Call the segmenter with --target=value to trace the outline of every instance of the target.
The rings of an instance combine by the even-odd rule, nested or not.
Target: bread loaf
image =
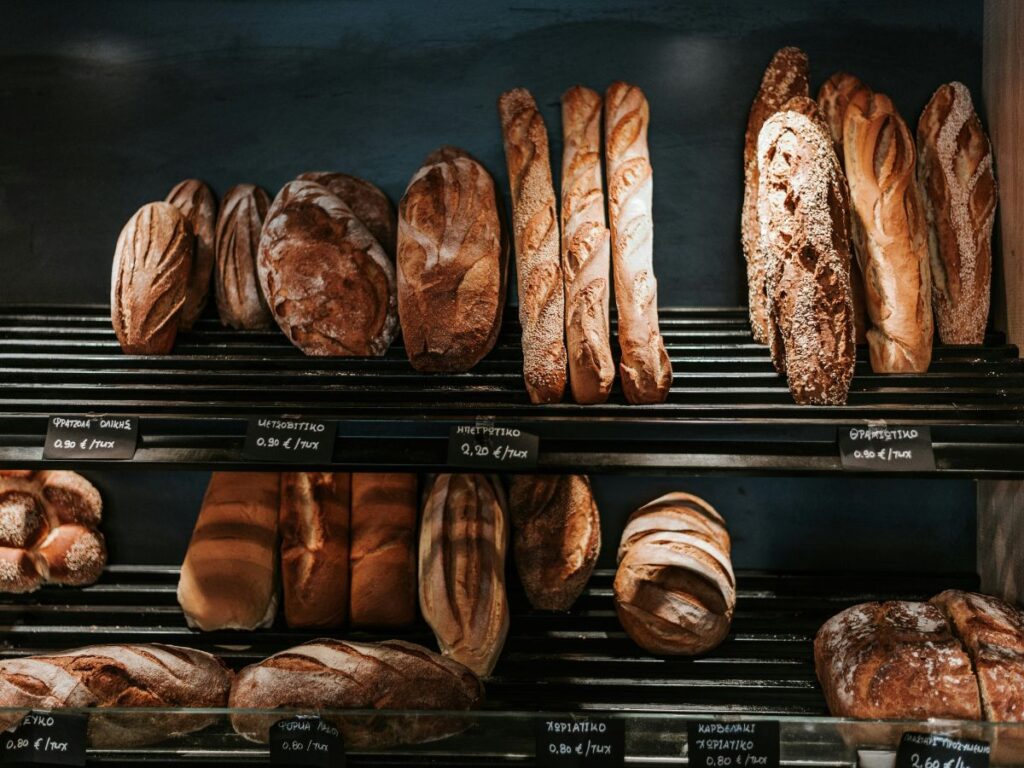
[[[194,247],[184,304],[178,317],[178,328],[185,330],[190,329],[202,313],[208,301],[211,281],[215,260],[215,235],[217,212],[217,201],[210,188],[204,182],[194,179],[187,179],[176,185],[167,196],[166,201],[179,209],[185,218],[194,237]]]
[[[193,255],[193,237],[186,220],[177,208],[167,203],[150,203],[139,209],[129,220],[119,235],[113,261],[111,283],[111,317],[114,330],[123,353],[137,355],[166,355],[173,347],[179,323],[179,316],[185,304]]]
[[[351,548],[351,568],[349,616],[353,627],[402,627],[413,623],[416,617],[417,591],[417,545],[416,540],[418,511],[416,475],[403,473],[353,473],[352,479]]]
[[[623,535],[620,560],[614,582],[614,595],[617,614],[623,627],[635,642],[651,653],[671,655],[695,655],[711,650],[722,642],[728,634],[736,602],[736,586],[729,553],[729,541],[720,517],[708,504],[686,494],[670,494],[645,506],[632,515]]]
[[[397,272],[398,276],[398,307],[405,349],[414,368],[425,371],[467,372],[493,348],[500,328],[505,299],[508,264],[508,244],[503,229],[495,183],[484,167],[461,149],[444,148],[431,155],[411,180],[399,205]]]
[[[268,472],[214,472],[211,477],[183,564],[177,589],[177,597],[189,626],[206,631],[225,629],[253,629],[270,625],[273,621],[277,605],[278,524],[280,488],[280,474]]]
[[[434,632],[442,652],[483,678],[490,675],[499,657],[508,631],[509,613],[505,588],[505,562],[508,536],[504,494],[499,479],[477,474],[439,474],[427,491],[422,517],[419,542],[419,596],[422,615]]]
[[[600,515],[587,477],[583,475],[513,475],[510,481],[509,504],[513,530],[515,564],[530,603],[536,610],[567,611],[584,590],[596,564],[600,551],[601,538]]]
[[[478,679],[465,667],[417,645],[395,640],[373,644],[321,639],[283,651],[238,673],[230,695],[230,708],[326,710],[330,709],[435,710],[455,711],[477,709],[483,701],[483,689]],[[370,715],[326,716],[340,729],[346,748],[375,748],[432,741],[457,733],[466,727],[466,719],[453,716],[431,716],[425,712],[405,717],[392,714],[377,717]],[[240,712],[230,715],[234,730],[249,740],[266,743],[270,726],[281,716]]]
[[[348,614],[349,579],[350,474],[345,473],[318,472],[287,472],[281,474],[281,495],[279,525],[281,540],[281,576],[285,619],[288,626],[326,628],[343,626]]]
[[[960,82],[952,82],[939,87],[920,116],[917,131],[917,178],[921,187],[926,219],[929,229],[929,246],[933,284],[933,305],[940,338],[944,344],[979,344],[983,342],[989,313],[992,269],[991,238],[997,200],[991,145],[973,106],[969,90]]]
[[[828,136],[816,122],[800,113],[786,111],[775,114],[765,122],[760,135],[758,153],[760,250],[764,257],[770,347],[777,370],[785,371],[793,398],[799,404],[845,404],[854,369],[855,353],[847,214],[848,205],[846,185]]]
[[[503,93],[498,102],[511,192],[520,317],[526,388],[532,403],[560,402],[565,389],[567,357],[564,339],[564,291],[556,201],[551,172],[547,130],[532,95],[526,89],[518,88]]]
[[[776,52],[763,75],[759,90],[751,106],[745,135],[744,152],[744,195],[741,219],[741,235],[743,251],[746,260],[751,328],[755,340],[761,343],[769,343],[769,333],[765,287],[766,266],[764,255],[759,252],[761,227],[758,218],[759,171],[758,166],[758,139],[765,121],[782,108],[785,103],[795,96],[809,95],[808,78],[808,58],[804,52],[794,47],[785,47]]]
[[[941,611],[929,603],[894,601],[882,603],[867,603],[851,607],[835,616],[821,627],[814,641],[815,666],[832,716],[876,719],[905,719],[922,720],[930,718],[979,719],[981,715],[978,688],[969,658],[952,633]]]
[[[847,106],[843,137],[853,219],[856,223],[853,229],[857,257],[866,280],[866,297],[871,326],[867,333],[872,369],[877,373],[921,373],[927,371],[931,360],[933,330],[931,300],[931,280],[926,227],[918,190],[914,180],[915,154],[913,137],[889,98],[881,94],[863,92]]]
[[[656,280],[653,269],[653,225],[652,212],[653,178],[647,142],[649,106],[640,88],[617,81],[608,87],[605,98],[605,147],[608,184],[608,199],[616,306],[618,313],[618,334],[621,351],[619,370],[624,394],[628,402],[636,404],[661,403],[667,398],[672,382],[672,367],[659,329]]]
[[[330,356],[384,355],[398,328],[395,268],[380,246],[342,200],[317,183],[296,180],[284,186],[272,204],[262,230],[257,263],[261,286],[275,320],[291,341],[307,355]]]
[[[273,326],[273,320],[259,284],[256,262],[260,235],[270,204],[269,195],[260,187],[248,183],[231,187],[221,203],[216,228],[216,255],[215,290],[217,307],[222,324],[238,329],[263,329]]]
[[[574,401],[586,404],[605,402],[610,394],[615,372],[610,343],[609,324],[610,234],[606,225],[601,160],[601,142],[602,97],[595,91],[576,85],[562,95],[563,149],[561,206],[562,262],[565,285],[565,325],[570,383]]]
[[[92,646],[54,654],[0,661],[0,707],[51,708],[69,707],[166,708],[202,708],[225,707],[233,675],[220,659],[202,651],[161,644],[129,644]],[[87,730],[89,744],[96,748],[124,748],[149,744],[202,729],[218,720],[217,714],[153,713],[97,713],[90,715]]]
[[[98,580],[106,564],[107,556],[104,537],[98,530],[102,514],[102,502],[99,492],[88,480],[74,472],[46,470],[0,476],[0,592],[26,592],[34,590],[44,583],[80,586],[91,584]]]
[[[342,200],[362,223],[391,259],[395,259],[397,224],[395,210],[385,193],[372,183],[359,177],[337,172],[307,172],[298,176],[297,180],[311,181],[320,184]]]

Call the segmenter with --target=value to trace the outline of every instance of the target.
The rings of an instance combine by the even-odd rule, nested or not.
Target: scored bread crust
[[[808,57],[800,48],[786,47],[777,51],[766,69],[749,113],[744,144],[744,194],[741,217],[741,240],[747,268],[748,296],[751,327],[754,339],[760,343],[769,343],[769,330],[765,292],[765,280],[766,268],[764,255],[759,252],[761,226],[758,219],[758,138],[765,121],[782,108],[785,103],[795,96],[809,95],[808,76]]]
[[[939,87],[922,113],[917,128],[917,178],[920,185],[929,235],[928,243],[933,281],[933,305],[940,338],[944,344],[981,344],[984,340],[990,305],[992,261],[991,240],[997,202],[997,190],[990,142],[973,107],[970,92],[962,83],[952,82]]]
[[[855,349],[847,213],[847,187],[829,138],[817,122],[798,112],[777,112],[763,126],[758,143],[760,247],[766,262],[765,282],[772,357],[777,370],[786,373],[791,394],[798,404],[845,404],[855,365]]]
[[[382,247],[387,255],[393,260],[396,252],[397,222],[395,209],[385,193],[374,184],[362,178],[343,173],[318,171],[302,173],[296,179],[310,181],[321,184],[345,203]]]
[[[516,88],[502,94],[498,102],[511,192],[516,265],[518,278],[519,313],[522,332],[524,379],[531,403],[560,402],[565,390],[567,357],[564,336],[565,301],[555,192],[552,179],[547,130],[532,95],[526,89]]]
[[[565,327],[571,389],[575,402],[588,404],[605,402],[609,396],[615,375],[609,334],[610,232],[606,225],[600,147],[602,97],[596,91],[575,85],[562,95],[563,149],[561,211],[562,237],[562,264],[565,283]]]
[[[623,82],[614,82],[607,90],[605,97],[605,146],[608,183],[608,201],[616,306],[618,313],[618,335],[621,354],[619,369],[623,392],[628,402],[636,404],[662,403],[667,399],[673,380],[672,367],[659,326],[656,278],[653,267],[653,221],[652,216],[653,174],[647,140],[649,105],[641,89]]]
[[[630,546],[637,540],[652,532],[665,531],[698,533],[714,542],[721,551],[728,554],[731,549],[731,540],[723,518],[708,502],[697,496],[682,492],[671,492],[655,499],[631,513],[621,535],[617,558],[620,563]]]
[[[216,303],[222,324],[238,329],[264,329],[272,327],[274,322],[260,287],[256,261],[261,230],[270,205],[270,197],[261,187],[250,184],[241,184],[231,188],[222,200],[218,215],[215,240],[216,266],[214,277]]]
[[[855,237],[855,249],[865,281],[867,306],[872,325],[867,334],[872,369],[877,373],[921,373],[928,370],[932,353],[933,329],[931,298],[931,279],[925,220],[914,175],[916,158],[913,137],[889,98],[882,94],[860,91],[846,108],[843,134]]]
[[[178,327],[183,330],[190,330],[208,303],[215,260],[215,234],[217,214],[217,200],[209,186],[197,179],[186,179],[175,186],[168,194],[166,202],[178,208],[185,218],[194,237],[194,253],[191,262],[185,301],[178,318]]]

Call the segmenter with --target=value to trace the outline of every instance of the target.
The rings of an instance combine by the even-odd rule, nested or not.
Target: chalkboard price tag
[[[345,768],[345,757],[342,738],[338,728],[316,716],[297,716],[278,721],[270,728],[270,762],[274,765],[297,766],[311,766],[315,768]]]
[[[474,424],[458,425],[450,429],[447,464],[452,467],[483,470],[530,470],[536,468],[539,449],[539,437],[515,428],[504,427],[488,422],[480,421]]]
[[[333,457],[336,432],[336,422],[310,419],[292,419],[268,417],[250,417],[243,451],[244,457],[255,460],[288,463],[329,463]]]
[[[896,471],[935,471],[935,463],[930,428],[926,426],[906,427],[867,424],[860,426],[843,427],[838,430],[839,449],[843,468],[849,470]]]
[[[43,459],[85,460],[108,459],[132,459],[136,453],[139,431],[139,418],[131,416],[50,416],[43,451]]]
[[[895,764],[896,768],[988,768],[990,763],[991,747],[987,741],[952,737],[939,734],[912,732],[905,732],[902,737],[897,751]]]
[[[780,764],[780,738],[779,723],[774,721],[728,722],[706,721],[691,721],[687,723],[688,741],[688,765],[692,768],[777,768]]]
[[[86,762],[86,716],[54,712],[30,712],[15,729],[2,732],[3,762],[8,763],[75,766],[84,766]]]
[[[538,718],[535,722],[535,762],[538,768],[623,768],[625,755],[625,721],[614,719],[581,717],[577,718],[563,717],[559,718]]]

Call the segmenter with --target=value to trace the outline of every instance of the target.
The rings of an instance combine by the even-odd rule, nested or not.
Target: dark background
[[[801,45],[811,56],[813,93],[832,72],[845,68],[892,97],[911,126],[936,86],[953,78],[966,82],[981,105],[981,3],[957,0],[902,2],[875,0],[688,2],[370,2],[258,1],[7,2],[0,9],[0,302],[107,302],[111,255],[120,228],[140,204],[163,197],[181,177],[202,177],[221,195],[234,183],[259,182],[272,193],[301,171],[324,169],[352,172],[377,182],[396,202],[424,156],[443,142],[462,145],[485,162],[508,197],[496,100],[505,88],[530,87],[548,120],[556,178],[560,167],[559,95],[576,82],[602,89],[617,78],[645,88],[652,112],[650,143],[655,176],[656,265],[662,305],[741,305],[747,295],[737,227],[742,193],[741,152],[747,112],[771,53],[783,45]],[[738,568],[974,570],[974,486],[968,481],[899,481],[843,479],[599,478],[594,481],[605,518],[604,564],[610,564],[622,523],[631,509],[669,489],[702,493],[726,516],[733,531]],[[205,473],[87,472],[104,492],[113,562],[179,563],[206,484]]]

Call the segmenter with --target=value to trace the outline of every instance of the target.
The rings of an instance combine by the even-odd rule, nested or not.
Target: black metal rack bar
[[[937,347],[927,375],[873,375],[861,348],[848,405],[840,407],[796,406],[783,379],[773,371],[766,348],[751,341],[745,309],[662,309],[662,327],[676,374],[668,402],[654,406],[628,406],[617,386],[607,405],[530,405],[522,384],[518,324],[510,309],[494,351],[469,373],[450,376],[414,372],[398,342],[381,358],[305,358],[278,332],[240,332],[221,328],[215,319],[203,319],[192,333],[181,335],[171,356],[129,357],[121,354],[103,305],[54,307],[0,306],[0,462],[8,465],[39,466],[47,416],[65,414],[135,414],[141,417],[140,447],[135,459],[120,466],[242,468],[248,463],[241,453],[249,415],[324,417],[339,422],[334,459],[323,468],[442,470],[445,466],[449,427],[485,416],[541,436],[540,469],[549,471],[828,473],[841,471],[835,429],[871,421],[931,426],[938,472],[970,476],[1024,476],[1024,367],[1016,348],[994,334],[980,347]]]

